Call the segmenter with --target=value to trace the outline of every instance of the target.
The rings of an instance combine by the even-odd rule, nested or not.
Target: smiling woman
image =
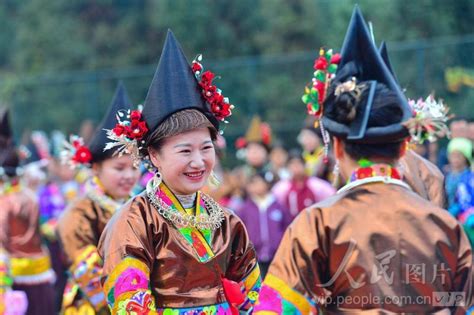
[[[97,245],[101,234],[106,224],[115,212],[130,196],[131,192],[139,177],[139,171],[134,167],[132,157],[128,154],[120,156],[115,156],[116,149],[104,152],[103,148],[107,140],[104,128],[112,128],[115,124],[115,115],[117,110],[127,110],[131,104],[124,87],[119,85],[108,112],[98,127],[94,136],[85,146],[80,139],[74,138],[70,151],[64,151],[67,162],[75,166],[84,164],[92,172],[92,176],[85,186],[85,197],[75,200],[63,213],[58,223],[58,233],[69,267],[69,277],[63,298],[63,313],[85,312],[101,314],[107,313],[105,298],[100,288],[101,260],[97,252]]]
[[[220,207],[214,200],[200,191],[212,175],[215,162],[214,142],[217,136],[219,123],[231,114],[232,105],[212,83],[215,74],[208,71],[203,73],[199,58],[190,66],[173,34],[169,31],[162,53],[158,67],[147,95],[140,120],[131,123],[120,121],[111,137],[116,142],[108,144],[108,148],[120,145],[125,150],[135,153],[136,162],[142,160],[155,174],[147,185],[146,191],[132,199],[112,219],[105,229],[100,241],[99,250],[104,260],[104,292],[113,314],[126,314],[133,312],[144,314],[234,314],[251,312],[260,287],[260,273],[254,248],[240,219],[229,211]],[[132,125],[139,126],[144,123],[148,132],[141,137],[134,137],[133,128],[124,134],[123,130]]]

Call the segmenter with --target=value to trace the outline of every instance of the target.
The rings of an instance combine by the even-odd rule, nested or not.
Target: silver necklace
[[[157,197],[156,193],[159,187],[153,188],[152,181],[148,181],[146,189],[146,193],[148,198],[152,204],[157,210],[159,214],[179,228],[186,227],[192,227],[201,230],[207,229],[216,230],[221,227],[224,217],[224,212],[217,202],[210,197],[203,193],[201,193],[201,197],[203,200],[207,210],[209,211],[209,215],[204,213],[197,215],[193,215],[176,211],[166,204],[162,199]]]

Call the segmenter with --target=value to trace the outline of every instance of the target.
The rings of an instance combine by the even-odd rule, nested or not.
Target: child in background
[[[461,209],[458,201],[456,197],[457,190],[462,178],[469,175],[470,171],[470,162],[472,158],[472,150],[473,148],[472,143],[468,138],[457,137],[459,138],[454,138],[449,142],[447,150],[450,169],[446,176],[445,189],[448,202],[448,209],[451,214],[456,217],[460,214]]]
[[[247,228],[249,236],[256,250],[262,275],[264,276],[273,257],[285,230],[291,221],[291,216],[288,210],[284,205],[280,204],[271,191],[274,179],[269,172],[258,172],[250,176],[246,188],[246,197],[240,207],[236,209],[236,212],[242,220]]]
[[[327,198],[335,193],[335,189],[326,181],[316,177],[307,176],[305,169],[305,161],[299,152],[294,151],[290,153],[290,156],[287,165],[287,167],[290,173],[291,179],[278,182],[272,190],[273,194],[277,197],[278,201],[289,209],[292,219],[297,216],[299,212],[315,203]]]

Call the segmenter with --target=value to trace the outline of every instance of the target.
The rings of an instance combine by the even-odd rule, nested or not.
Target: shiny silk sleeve
[[[255,308],[255,314],[317,314],[316,301],[318,297],[323,297],[329,294],[321,284],[325,282],[321,275],[325,274],[328,258],[327,254],[324,249],[326,242],[322,221],[318,209],[306,209],[301,212],[286,231],[269,269],[262,286],[258,302]]]
[[[259,266],[257,260],[256,252],[253,245],[250,241],[246,228],[240,219],[236,216],[232,214],[230,221],[233,237],[231,258],[229,266],[226,272],[226,278],[237,282],[241,284],[241,291],[245,293],[244,301],[238,305],[240,312],[245,313],[251,313],[259,293],[261,285],[261,278]]]
[[[98,237],[93,224],[98,220],[91,201],[83,200],[78,202],[64,212],[59,221],[57,227],[58,234],[63,250],[70,265],[68,270],[70,275],[63,297],[63,307],[66,308],[73,303],[79,289],[94,308],[97,311],[106,306],[105,298],[102,291],[100,281],[100,276],[102,272],[102,261],[98,254],[96,245],[98,241]]]
[[[128,203],[112,217],[105,229],[99,243],[99,250],[104,260],[103,279],[103,289],[112,314],[156,314],[155,302],[150,287],[150,273],[154,259],[154,248],[153,241],[156,229],[147,207],[142,198],[136,198]]]

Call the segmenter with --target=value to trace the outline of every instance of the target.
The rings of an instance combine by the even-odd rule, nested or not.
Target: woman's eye
[[[204,150],[208,150],[213,148],[213,146],[207,146],[202,149]]]
[[[191,150],[182,150],[180,151],[179,152],[179,153],[183,153],[187,154],[191,152]]]

